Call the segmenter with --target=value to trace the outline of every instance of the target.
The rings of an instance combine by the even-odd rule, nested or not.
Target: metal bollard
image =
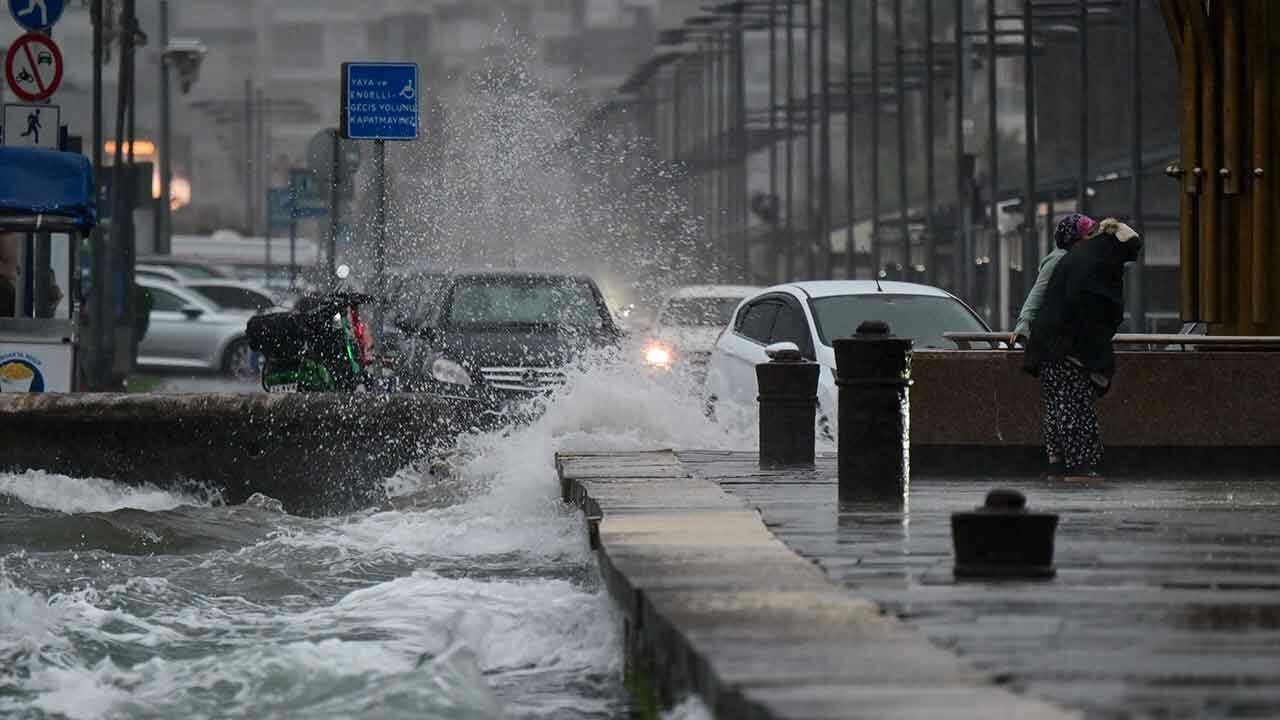
[[[866,500],[904,502],[909,486],[909,457],[910,445],[909,422],[909,388],[911,384],[911,340],[891,335],[889,325],[880,321],[867,321],[858,326],[855,337],[834,339],[838,393],[838,486],[840,502]]]
[[[988,493],[984,506],[973,511],[953,513],[951,519],[952,534],[955,557],[954,575],[958,578],[996,579],[1003,578],[1052,578],[1056,572],[1053,566],[1054,536],[1058,521],[1057,514],[1032,512],[1026,510],[1026,497],[1016,490],[996,489]]]
[[[805,359],[795,343],[783,342],[767,346],[766,354],[772,359],[768,362],[756,365],[759,409],[759,462],[761,467],[772,468],[795,466],[813,466],[815,457],[815,420],[819,365]]]

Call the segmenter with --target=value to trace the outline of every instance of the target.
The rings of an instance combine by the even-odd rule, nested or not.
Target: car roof
[[[849,295],[873,295],[877,294],[912,295],[935,297],[953,297],[950,293],[933,286],[906,282],[892,281],[854,280],[828,280],[824,281],[805,281],[782,284],[763,289],[761,293],[788,290],[799,291],[812,298],[819,298]]]
[[[254,283],[229,279],[195,279],[191,280],[185,280],[179,284],[183,286],[192,287],[204,286],[209,287],[229,287],[249,290],[266,295],[270,294],[265,289]]]
[[[162,289],[173,293],[186,299],[190,299],[194,298],[207,305],[213,303],[207,298],[206,298],[184,284],[158,280],[152,278],[136,277],[135,283],[144,287]]]
[[[666,294],[668,298],[746,298],[754,295],[764,289],[758,286],[742,285],[692,285],[674,288]]]

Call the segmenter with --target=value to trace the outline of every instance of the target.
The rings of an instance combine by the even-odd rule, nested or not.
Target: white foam
[[[21,473],[0,473],[0,494],[11,496],[28,506],[70,514],[93,512],[107,512],[127,508],[133,508],[148,511],[163,511],[186,505],[208,505],[208,503],[183,494],[169,492],[150,486],[129,486],[102,479],[90,478],[77,478],[36,470],[28,470]]]

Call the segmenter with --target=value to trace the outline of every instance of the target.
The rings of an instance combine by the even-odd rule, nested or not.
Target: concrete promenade
[[[624,615],[632,686],[666,702],[697,691],[720,717],[836,718],[933,717],[1280,717],[1280,481],[1252,479],[1125,480],[1080,486],[1025,479],[915,477],[907,509],[837,505],[833,457],[821,457],[814,471],[759,471],[753,454],[687,452],[561,456],[559,464],[566,498],[585,508],[606,580]],[[1031,508],[1061,513],[1054,580],[956,583],[951,574],[950,513],[980,504],[986,491],[1000,485],[1025,491]]]
[[[923,635],[883,612],[875,603],[844,590],[813,563],[797,554],[766,527],[758,512],[710,478],[694,477],[672,452],[558,456],[564,496],[585,510],[605,580],[624,615],[628,681],[644,706],[668,705],[697,692],[720,718],[1061,718],[1074,716],[1053,705],[1016,694],[996,684],[996,679],[928,641]]]

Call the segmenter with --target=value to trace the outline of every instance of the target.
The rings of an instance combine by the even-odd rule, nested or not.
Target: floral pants
[[[1092,383],[1084,370],[1068,360],[1044,363],[1041,374],[1042,399],[1044,408],[1043,421],[1044,442],[1050,463],[1063,463],[1068,470],[1088,470],[1097,468],[1102,462],[1103,451],[1094,404],[1095,391]]]

